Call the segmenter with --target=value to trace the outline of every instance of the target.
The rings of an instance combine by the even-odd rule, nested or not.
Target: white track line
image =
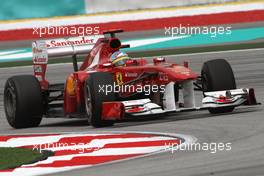
[[[255,52],[259,51],[263,51],[264,53],[264,48],[258,48],[254,49],[243,49],[235,50],[219,51],[205,52],[185,54],[179,54],[165,55],[168,56],[188,56],[203,55],[214,54],[231,53],[248,52],[257,51]],[[14,68],[12,69],[21,68],[32,68],[33,65],[29,65],[31,66],[18,66],[12,67],[0,68],[0,70],[8,70]],[[55,64],[51,64],[47,67],[53,67],[62,66],[66,64],[70,65],[73,63],[59,63]],[[145,57],[148,58],[153,58],[154,56],[152,57]],[[162,56],[164,56],[163,54]]]
[[[0,141],[0,147],[18,147],[27,145],[44,144],[49,143],[53,143],[57,142],[61,139],[69,137],[73,137],[94,136],[113,135],[111,134],[70,134],[66,135],[59,135],[49,136],[33,137],[35,136],[29,137],[24,137],[12,138],[7,141],[3,142]],[[115,136],[118,137],[118,136],[119,135]]]

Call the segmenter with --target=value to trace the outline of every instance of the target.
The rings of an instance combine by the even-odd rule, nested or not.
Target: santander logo
[[[88,44],[94,44],[95,40],[92,38],[87,37],[84,37],[80,38],[73,38],[66,40],[68,39],[51,40],[46,42],[46,44],[47,48],[60,47],[68,46],[72,46]]]

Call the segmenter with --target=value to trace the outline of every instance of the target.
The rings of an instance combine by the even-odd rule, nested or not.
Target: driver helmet
[[[111,61],[114,66],[125,66],[126,64],[126,60],[129,60],[130,59],[128,55],[124,52],[120,51],[117,51],[113,53],[110,58]]]

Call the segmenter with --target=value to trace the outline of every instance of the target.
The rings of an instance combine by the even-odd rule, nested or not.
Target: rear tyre
[[[110,101],[114,101],[115,99],[115,95],[114,91],[108,92],[107,94],[100,89],[100,87],[107,86],[111,85],[112,88],[114,88],[113,83],[114,85],[114,82],[112,74],[108,73],[92,73],[87,79],[85,83],[85,105],[89,124],[96,128],[101,127],[112,126],[114,123],[114,121],[108,120],[103,120],[101,119],[102,107],[102,103],[105,102]]]
[[[43,108],[41,88],[38,80],[32,75],[23,75],[19,76],[14,76],[8,79],[6,82],[4,90],[4,107],[7,120],[10,125],[14,128],[20,128],[37,127],[40,123],[42,119],[43,113]]]
[[[226,60],[222,59],[217,59],[215,60],[208,61],[203,64],[203,65],[201,73],[202,79],[202,84],[203,92],[217,91],[226,90],[236,89],[236,84],[234,74],[232,69],[230,65]],[[211,108],[210,107],[209,112],[213,114],[219,113],[232,112],[234,109],[234,107],[223,107],[221,108]]]

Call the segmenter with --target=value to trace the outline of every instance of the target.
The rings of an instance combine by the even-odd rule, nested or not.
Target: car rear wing
[[[99,38],[103,38],[105,36],[103,35],[94,35],[90,36],[85,36],[66,38],[59,38],[55,39],[45,40],[34,41],[32,44],[33,59],[33,63],[43,63],[45,61],[46,61],[46,63],[48,58],[57,57],[62,57],[75,55],[82,54],[88,54],[95,44]]]
[[[45,78],[48,60],[51,58],[60,57],[74,56],[84,54],[88,54],[91,50],[99,38],[103,38],[105,36],[103,35],[92,35],[90,36],[71,37],[69,38],[59,38],[55,39],[45,40],[34,41],[32,44],[33,60],[34,70],[34,74],[36,77],[40,82],[43,89],[47,88],[48,84],[47,80]],[[78,61],[76,61],[74,65],[76,65]]]

